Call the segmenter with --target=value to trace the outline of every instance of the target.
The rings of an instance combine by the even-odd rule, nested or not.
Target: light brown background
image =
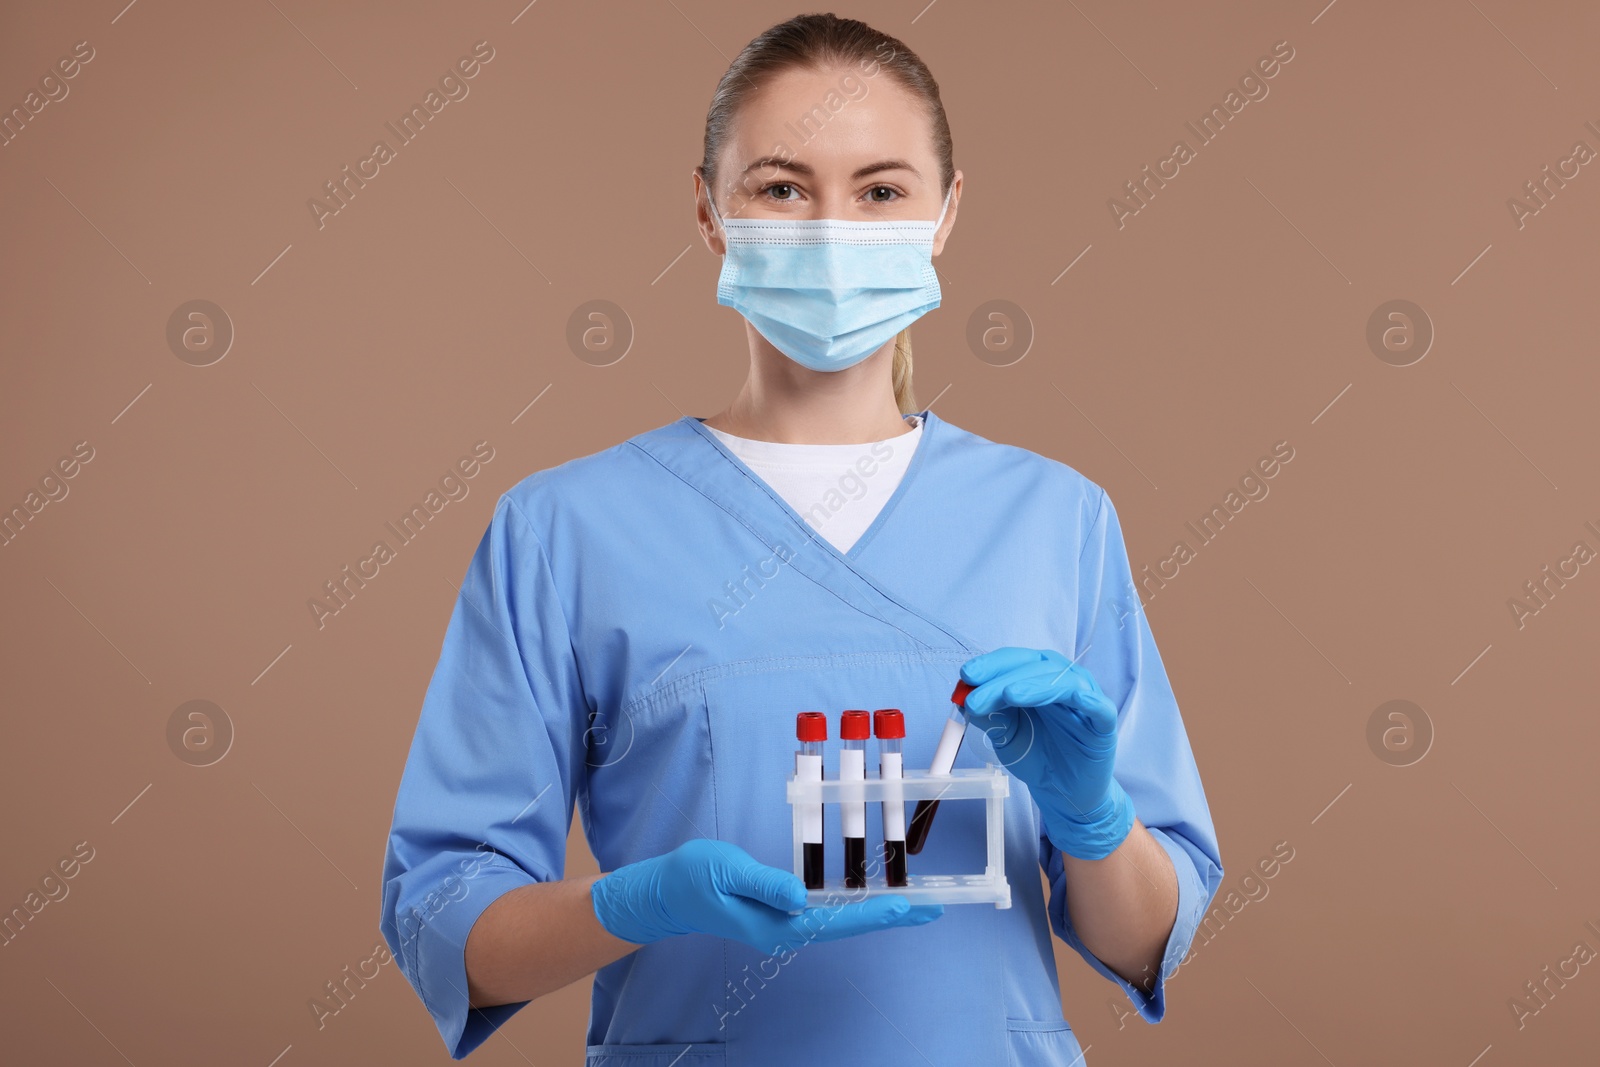
[[[94,458],[0,556],[5,911],[80,840],[97,855],[0,956],[5,1060],[33,1064],[446,1063],[431,1021],[393,964],[319,1032],[307,1001],[377,943],[381,859],[395,788],[460,577],[500,492],[527,474],[731,398],[745,365],[740,320],[712,299],[718,263],[694,234],[690,180],[711,88],[738,47],[796,7],[695,1],[427,4],[7,4],[0,27],[0,99],[8,108],[81,39],[97,56],[0,156],[1,503],[9,509],[79,440]],[[1595,5],[1575,2],[1005,4],[915,0],[840,8],[906,40],[941,79],[967,189],[956,231],[939,263],[945,304],[915,328],[917,395],[957,425],[1061,459],[1106,487],[1119,507],[1135,569],[1155,561],[1279,439],[1297,458],[1148,608],[1191,735],[1221,839],[1228,889],[1280,840],[1296,858],[1172,980],[1165,1023],[1117,1022],[1117,990],[1062,950],[1063,1004],[1094,1064],[1515,1064],[1592,1062],[1600,1032],[1600,967],[1589,965],[1519,1031],[1507,1002],[1600,922],[1594,690],[1600,566],[1590,565],[1519,631],[1505,601],[1600,522],[1594,321],[1600,164],[1591,164],[1520,230],[1505,203],[1600,121]],[[305,603],[481,438],[497,456],[417,541],[319,632]],[[1297,53],[1257,101],[1120,232],[1105,203],[1282,39]],[[305,204],[480,39],[497,53],[455,102],[320,231]],[[473,1058],[483,1064],[579,1063],[588,998],[582,983],[526,1009]],[[164,336],[172,310],[197,297],[222,305],[238,332],[227,358],[202,369],[176,359]],[[567,315],[594,297],[620,304],[638,332],[627,358],[602,369],[567,350]],[[1397,369],[1366,347],[1367,317],[1396,297],[1420,303],[1438,330],[1426,359]],[[966,347],[967,318],[994,297],[1022,306],[1037,335],[1025,360],[995,368]],[[167,719],[192,698],[220,704],[237,732],[226,758],[197,769],[168,750]],[[1436,735],[1421,763],[1391,767],[1367,746],[1367,719],[1391,698],[1420,704]],[[576,836],[571,870],[593,869]]]

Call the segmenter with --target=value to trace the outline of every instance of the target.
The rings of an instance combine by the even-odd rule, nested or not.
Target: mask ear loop
[[[718,231],[722,236],[726,245],[727,239],[727,232],[722,218],[715,204],[714,194],[709,184],[706,184],[706,195],[711,217],[715,220]]]
[[[954,188],[953,183],[951,187],[946,193],[940,214],[934,223],[933,231],[936,235],[941,226],[948,210]]]

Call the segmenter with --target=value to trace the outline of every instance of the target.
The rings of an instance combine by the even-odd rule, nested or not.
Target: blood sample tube
[[[885,850],[886,884],[891,887],[907,887],[905,840],[906,833],[905,804],[900,798],[882,802],[882,816]],[[897,709],[881,709],[874,712],[873,721],[874,733],[877,739],[880,759],[880,778],[885,781],[898,780],[903,777],[903,742],[905,731],[903,713]]]
[[[801,745],[796,754],[796,779],[820,782],[823,778],[822,744],[827,738],[827,722],[825,714],[818,712],[800,712],[797,717],[797,737]],[[803,879],[807,889],[823,889],[825,880],[823,830],[823,804],[805,804],[802,814]]]
[[[959,679],[951,698],[953,709],[944,726],[929,773],[933,775],[948,775],[952,769],[966,730],[967,723],[961,706],[974,687]],[[922,850],[939,803],[938,799],[924,799],[919,801],[914,811],[907,836],[906,849],[909,854],[919,854]]]
[[[866,888],[865,817],[865,802],[847,802],[841,803],[841,819],[844,842],[844,882],[846,888]],[[841,781],[863,781],[865,768],[865,744],[870,732],[870,716],[866,710],[846,710],[841,715],[840,736],[842,740],[839,777]]]

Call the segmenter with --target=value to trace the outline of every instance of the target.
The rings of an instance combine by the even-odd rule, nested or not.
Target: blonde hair
[[[892,362],[891,378],[895,398],[899,412],[903,415],[915,413],[919,410],[914,394],[912,379],[913,364],[911,339],[908,328],[900,331],[896,338]]]

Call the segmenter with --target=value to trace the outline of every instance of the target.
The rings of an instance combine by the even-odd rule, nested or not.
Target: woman
[[[1211,820],[1175,700],[1132,582],[1116,513],[1103,491],[1066,465],[959,430],[913,403],[907,325],[940,301],[932,264],[955,222],[962,181],[935,80],[905,45],[858,22],[808,14],[770,29],[740,53],[715,91],[695,186],[702,237],[724,261],[717,299],[746,317],[750,375],[729,408],[708,419],[686,418],[528,478],[503,495],[462,585],[401,783],[386,860],[382,931],[457,1059],[530,1000],[594,972],[588,1063],[646,1067],[826,1063],[1074,1064],[1080,1048],[1062,1014],[1048,931],[1062,937],[1155,1023],[1165,1014],[1164,985],[1223,875]],[[790,863],[792,823],[782,781],[793,768],[797,711],[897,707],[906,713],[906,765],[927,767],[957,677],[975,686],[964,705],[974,727],[957,765],[1002,762],[1015,778],[1003,822],[1014,907],[919,905],[890,894],[811,908]],[[946,802],[912,873],[981,870],[985,827],[981,804]],[[604,876],[564,880],[564,849],[574,805]]]

